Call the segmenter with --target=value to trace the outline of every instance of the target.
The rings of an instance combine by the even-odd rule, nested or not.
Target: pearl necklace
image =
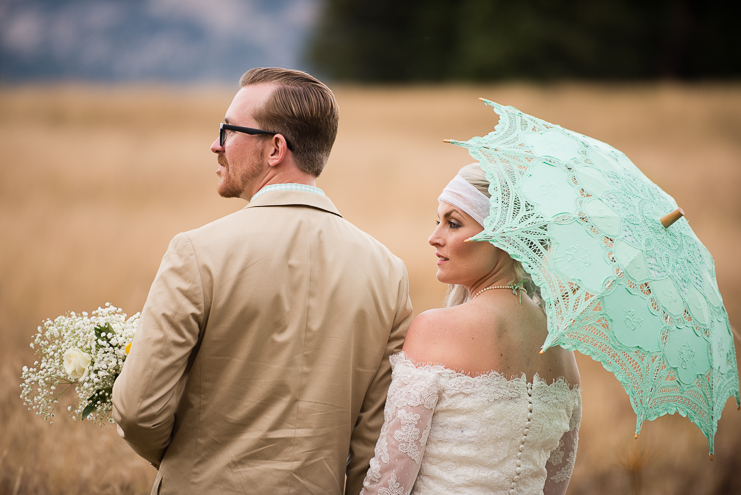
[[[511,289],[513,294],[514,295],[518,295],[518,291],[522,291],[519,293],[519,300],[521,305],[521,296],[523,291],[527,293],[526,289],[522,287],[524,279],[516,284],[511,284],[507,286],[490,286],[480,290],[475,293],[471,298],[471,300],[476,298],[477,296],[486,291],[494,289]]]
[[[475,299],[477,296],[486,291],[494,289],[511,289],[511,287],[509,286],[490,286],[476,292],[471,298],[471,299]]]

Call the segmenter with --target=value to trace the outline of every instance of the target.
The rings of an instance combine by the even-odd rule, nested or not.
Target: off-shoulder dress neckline
[[[451,379],[461,379],[485,382],[519,382],[550,386],[556,385],[561,386],[565,386],[572,390],[580,390],[580,385],[576,384],[571,384],[563,377],[556,378],[550,383],[541,377],[536,373],[533,377],[532,381],[528,381],[526,373],[522,371],[521,375],[508,378],[497,370],[492,370],[479,373],[469,373],[462,370],[451,369],[440,363],[428,362],[417,362],[411,359],[403,350],[389,358],[393,369],[400,363],[418,370],[431,372],[445,377]]]

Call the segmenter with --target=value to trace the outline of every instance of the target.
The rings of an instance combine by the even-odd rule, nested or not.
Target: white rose
[[[77,348],[72,348],[65,351],[63,358],[65,371],[72,380],[76,380],[84,375],[91,361],[91,356]]]

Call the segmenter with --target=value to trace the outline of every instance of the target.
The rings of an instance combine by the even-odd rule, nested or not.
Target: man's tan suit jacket
[[[193,231],[176,235],[168,248],[147,299],[132,348],[113,390],[114,415],[121,435],[138,454],[160,468],[152,493],[186,495],[246,493],[265,494],[341,494],[347,477],[346,494],[359,494],[383,421],[383,409],[391,377],[388,356],[400,350],[412,315],[405,265],[378,242],[343,219],[328,198],[306,191],[268,191],[239,211]]]

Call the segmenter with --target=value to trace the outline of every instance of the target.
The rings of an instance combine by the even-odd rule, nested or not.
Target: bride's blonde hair
[[[488,198],[490,198],[489,187],[489,183],[483,170],[478,163],[473,163],[465,166],[459,170],[457,174],[462,178],[475,187]],[[514,259],[515,279],[509,283],[515,283],[524,280],[523,286],[526,290],[528,295],[544,310],[545,305],[540,293],[539,287],[535,285],[530,275],[524,269],[521,263]],[[448,289],[444,301],[444,307],[450,307],[459,305],[467,302],[470,298],[469,292],[464,285],[449,284]]]

